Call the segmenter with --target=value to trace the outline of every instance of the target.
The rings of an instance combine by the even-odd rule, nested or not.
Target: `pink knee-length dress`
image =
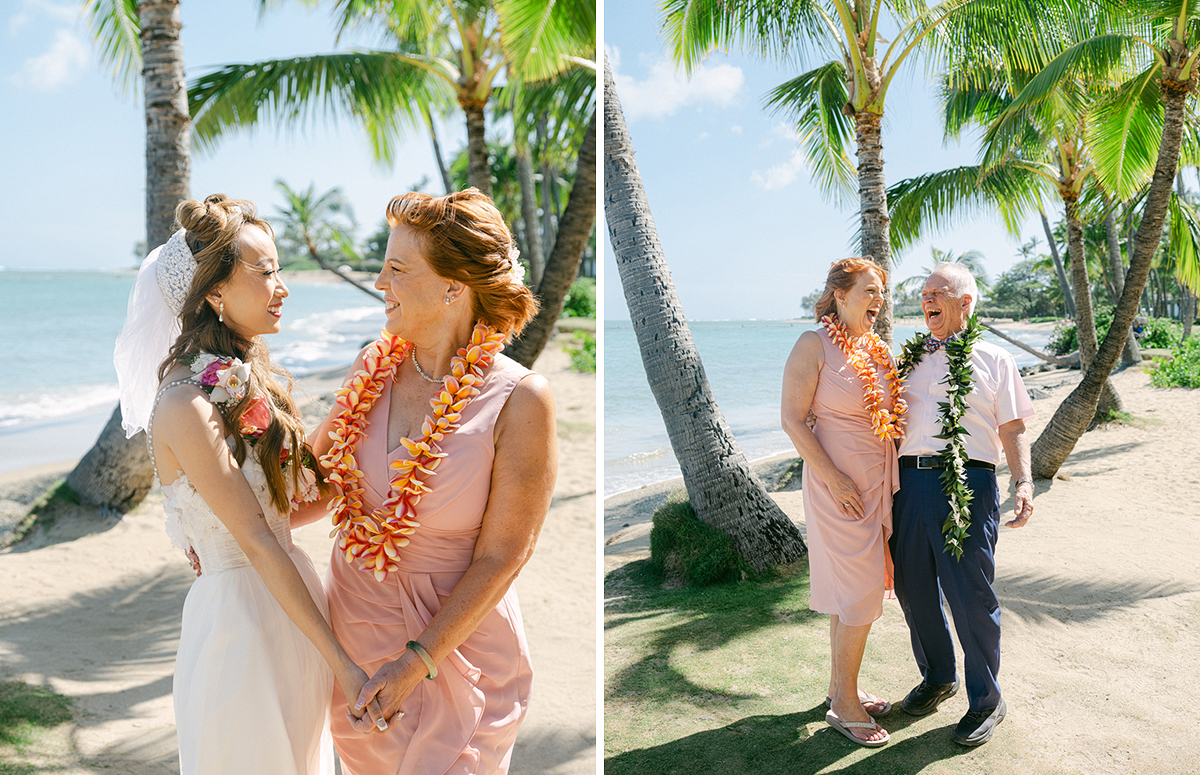
[[[500,411],[516,384],[531,372],[505,356],[497,356],[478,395],[464,408],[459,429],[440,442],[444,457],[417,509],[420,525],[399,557],[400,572],[390,574],[383,582],[347,563],[335,544],[326,582],[332,629],[352,659],[371,676],[383,663],[397,659],[440,609],[471,562],[490,492],[494,445],[494,427]],[[528,706],[532,669],[515,589],[511,589],[461,646],[439,664],[436,679],[424,679],[400,707],[405,716],[384,734],[359,735],[344,717],[345,702],[335,688],[331,718],[333,737],[346,775],[399,775],[507,772],[516,732]],[[386,449],[391,380],[368,414],[368,427],[355,452],[364,476],[366,506],[378,509],[390,490],[390,462],[409,456],[402,446],[390,452]]]
[[[862,381],[823,327],[817,331],[823,346],[824,360],[810,412],[815,418],[813,433],[837,469],[852,479],[863,497],[865,516],[862,520],[848,519],[823,480],[810,466],[804,465],[802,480],[804,510],[810,554],[810,609],[826,614],[837,615],[842,623],[853,626],[870,624],[881,615],[885,589],[891,589],[891,561],[887,542],[892,530],[892,496],[899,488],[899,474],[895,442],[877,438],[873,433],[870,415],[863,400]],[[891,381],[880,372],[878,382],[887,394],[883,406],[891,408]]]

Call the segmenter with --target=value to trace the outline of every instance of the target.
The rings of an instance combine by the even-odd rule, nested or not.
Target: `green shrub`
[[[572,368],[579,372],[590,373],[596,373],[596,341],[594,335],[586,331],[577,332],[578,340],[578,346],[567,345],[563,350],[571,356]]]
[[[698,519],[683,489],[669,495],[666,503],[654,513],[650,541],[652,566],[660,576],[670,579],[681,578],[689,585],[700,586],[755,577],[754,572],[736,550],[729,536],[705,524]]]
[[[1182,331],[1180,326],[1169,318],[1148,318],[1140,344],[1147,348],[1169,348],[1179,341]],[[1062,321],[1055,329],[1048,347],[1053,354],[1064,355],[1078,349],[1076,326],[1073,322]],[[1101,307],[1095,310],[1094,318],[1097,334],[1097,342],[1102,343],[1112,322],[1114,309],[1110,307]]]
[[[1040,317],[1036,317],[1030,318],[1028,322],[1032,324],[1041,323],[1051,322],[1055,322],[1060,320],[1060,316],[1044,316]]]
[[[580,277],[573,282],[564,301],[563,317],[596,318],[596,278]]]
[[[1165,387],[1200,388],[1200,337],[1192,336],[1172,349],[1172,355],[1170,359],[1157,360],[1150,376],[1151,384],[1157,387]]]

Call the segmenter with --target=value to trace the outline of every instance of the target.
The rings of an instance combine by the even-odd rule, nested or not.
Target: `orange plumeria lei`
[[[366,415],[382,393],[384,386],[411,351],[413,345],[386,331],[365,352],[363,368],[351,376],[346,385],[335,392],[337,403],[343,410],[333,419],[332,448],[319,461],[332,471],[326,478],[338,492],[332,502],[334,532],[341,535],[338,545],[349,564],[358,558],[360,570],[372,570],[377,581],[386,580],[388,573],[399,569],[395,561],[420,523],[416,521],[418,503],[431,489],[421,478],[432,475],[444,456],[437,443],[454,430],[467,403],[478,394],[486,371],[504,345],[505,336],[481,322],[476,324],[467,347],[459,349],[451,364],[451,373],[443,378],[443,389],[430,403],[434,412],[423,423],[421,437],[415,440],[404,438],[400,442],[412,457],[389,464],[396,473],[391,480],[391,490],[382,507],[367,515],[363,498],[362,473],[352,452],[368,425]]]
[[[856,372],[863,385],[864,404],[870,413],[874,435],[883,440],[901,439],[904,434],[904,415],[907,410],[906,401],[900,397],[905,388],[889,349],[876,333],[869,331],[855,341],[850,335],[848,328],[833,314],[827,314],[819,321],[828,331],[831,339],[845,355],[848,363]],[[878,371],[875,364],[884,369],[891,381],[892,410],[881,407],[885,392],[878,384]]]

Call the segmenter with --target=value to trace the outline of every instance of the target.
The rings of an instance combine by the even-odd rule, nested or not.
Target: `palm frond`
[[[365,51],[230,65],[201,76],[189,85],[189,108],[194,121],[193,138],[201,150],[211,150],[223,136],[252,130],[265,121],[282,128],[298,128],[320,117],[335,120],[339,112],[362,118],[380,162],[391,163],[393,144],[410,128],[424,125],[416,103],[424,101],[445,110],[454,96],[444,79],[431,75],[429,64],[395,52],[369,52]]]
[[[854,122],[841,111],[848,99],[845,83],[845,69],[842,63],[834,61],[821,66],[788,81],[769,92],[764,99],[764,106],[774,114],[782,114],[794,121],[818,187],[823,194],[837,201],[852,200],[857,194],[857,167],[850,159],[848,149],[854,136]]]
[[[1167,248],[1173,252],[1175,260],[1174,270],[1176,278],[1194,294],[1200,294],[1200,217],[1193,206],[1173,192],[1169,205],[1167,231]]]
[[[712,51],[738,49],[775,61],[795,52],[804,50],[828,35],[828,28],[822,20],[823,10],[817,0],[663,0],[660,6],[667,49],[671,57],[689,73]]]
[[[501,43],[509,62],[510,70],[526,81],[537,81],[549,78],[573,66],[572,56],[594,60],[596,29],[596,5],[594,0],[496,0],[495,5],[501,27]]]
[[[1164,111],[1158,88],[1159,65],[1155,63],[1141,73],[1098,101],[1086,133],[1097,175],[1105,189],[1119,200],[1129,199],[1148,182],[1154,171],[1160,146]]]
[[[140,21],[137,8],[137,0],[84,0],[83,12],[93,36],[100,49],[100,57],[103,64],[111,69],[119,89],[124,96],[136,91],[139,85],[142,63],[140,40]]]
[[[965,166],[919,176],[901,181],[888,188],[887,197],[891,222],[890,237],[894,260],[899,261],[901,252],[922,239],[930,232],[945,229],[982,214],[999,213],[1007,228],[1015,233],[1023,219],[1036,210],[1044,188],[1039,178],[1027,169],[1014,165],[995,168],[983,176],[980,166]]]

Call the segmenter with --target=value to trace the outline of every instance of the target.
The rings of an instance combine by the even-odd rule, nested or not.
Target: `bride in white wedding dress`
[[[194,550],[203,572],[186,596],[173,690],[181,769],[183,775],[245,772],[257,775],[326,775],[333,771],[326,716],[335,676],[345,697],[355,698],[368,677],[347,655],[330,630],[325,594],[310,559],[292,543],[289,518],[294,509],[325,509],[327,498],[290,395],[291,377],[271,361],[260,336],[279,331],[286,286],[278,276],[278,259],[267,223],[256,217],[251,203],[214,195],[201,202],[181,202],[175,214],[183,227],[143,262],[129,305],[129,314],[115,351],[126,433],[148,430],[151,456],[164,491],[170,538],[179,549]]]

